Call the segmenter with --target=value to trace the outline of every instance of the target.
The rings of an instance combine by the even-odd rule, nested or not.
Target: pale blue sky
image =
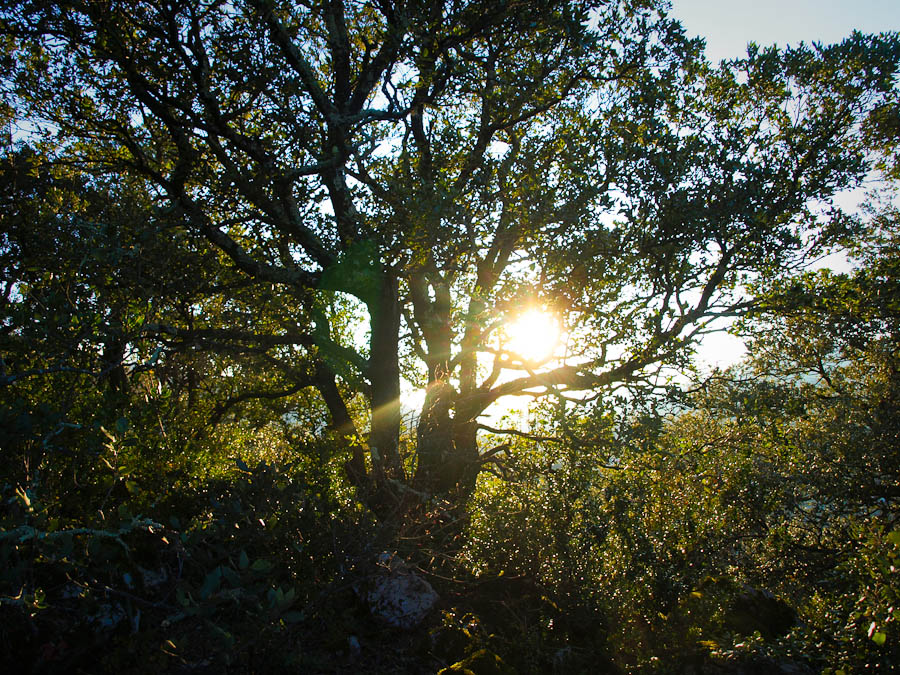
[[[711,0],[672,0],[672,15],[681,20],[690,36],[699,35],[707,39],[707,56],[713,61],[745,55],[747,42],[754,41],[761,45],[777,44],[782,45],[816,41],[828,43],[840,41],[855,29],[866,32],[900,31],[900,0],[757,0],[749,1]]]
[[[754,41],[763,46],[818,42],[831,43],[840,41],[855,29],[868,33],[900,30],[900,0],[758,0],[737,2],[730,0],[673,0],[672,16],[680,19],[689,36],[703,36],[707,41],[707,57],[715,63],[722,59],[745,56],[747,42]],[[698,356],[709,365],[726,366],[738,360],[745,352],[742,341],[727,334],[712,334],[703,340]],[[864,192],[859,190],[848,194],[843,205],[851,210]],[[846,268],[846,260],[838,256],[828,260],[832,267]]]

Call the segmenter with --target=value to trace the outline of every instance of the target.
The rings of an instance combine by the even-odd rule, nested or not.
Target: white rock
[[[366,595],[366,599],[372,614],[394,627],[408,629],[421,623],[440,598],[427,581],[416,574],[400,559],[383,553],[379,558],[379,571],[370,578]]]

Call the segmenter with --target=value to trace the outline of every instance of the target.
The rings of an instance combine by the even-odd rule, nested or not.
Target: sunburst
[[[561,331],[558,319],[542,309],[528,309],[514,318],[507,326],[505,330],[508,340],[505,346],[507,350],[528,363],[541,363],[552,357],[560,341]]]

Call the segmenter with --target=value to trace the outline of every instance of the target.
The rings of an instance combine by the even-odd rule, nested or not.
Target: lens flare
[[[543,362],[552,356],[560,340],[560,328],[558,320],[547,312],[537,309],[531,309],[519,315],[505,328],[508,338],[506,349],[527,362]]]

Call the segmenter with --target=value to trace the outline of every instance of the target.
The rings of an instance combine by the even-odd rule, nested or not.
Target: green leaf
[[[199,595],[201,599],[207,599],[219,589],[223,577],[221,568],[217,567],[205,577],[204,581],[199,591]]]
[[[378,246],[372,241],[358,241],[342,254],[339,259],[322,272],[320,283],[320,288],[324,290],[340,291],[348,293],[360,299],[369,307],[377,307],[378,291],[380,287],[381,273]]]
[[[225,580],[230,586],[235,587],[239,587],[241,583],[240,575],[236,572],[230,567],[221,567],[222,573]]]
[[[246,551],[242,550],[240,553],[238,563],[239,569],[244,570],[248,568],[249,564],[249,559],[247,555]]]
[[[297,623],[301,622],[304,618],[304,613],[297,611],[289,611],[282,615],[283,620],[287,623]]]
[[[900,545],[900,530],[894,530],[887,535],[886,538],[888,542],[894,545]]]
[[[251,570],[258,572],[264,573],[270,571],[273,566],[270,562],[264,559],[260,558],[260,559],[255,560],[251,566]]]
[[[880,647],[884,645],[886,641],[886,634],[883,632],[877,632],[872,635],[872,641]]]

